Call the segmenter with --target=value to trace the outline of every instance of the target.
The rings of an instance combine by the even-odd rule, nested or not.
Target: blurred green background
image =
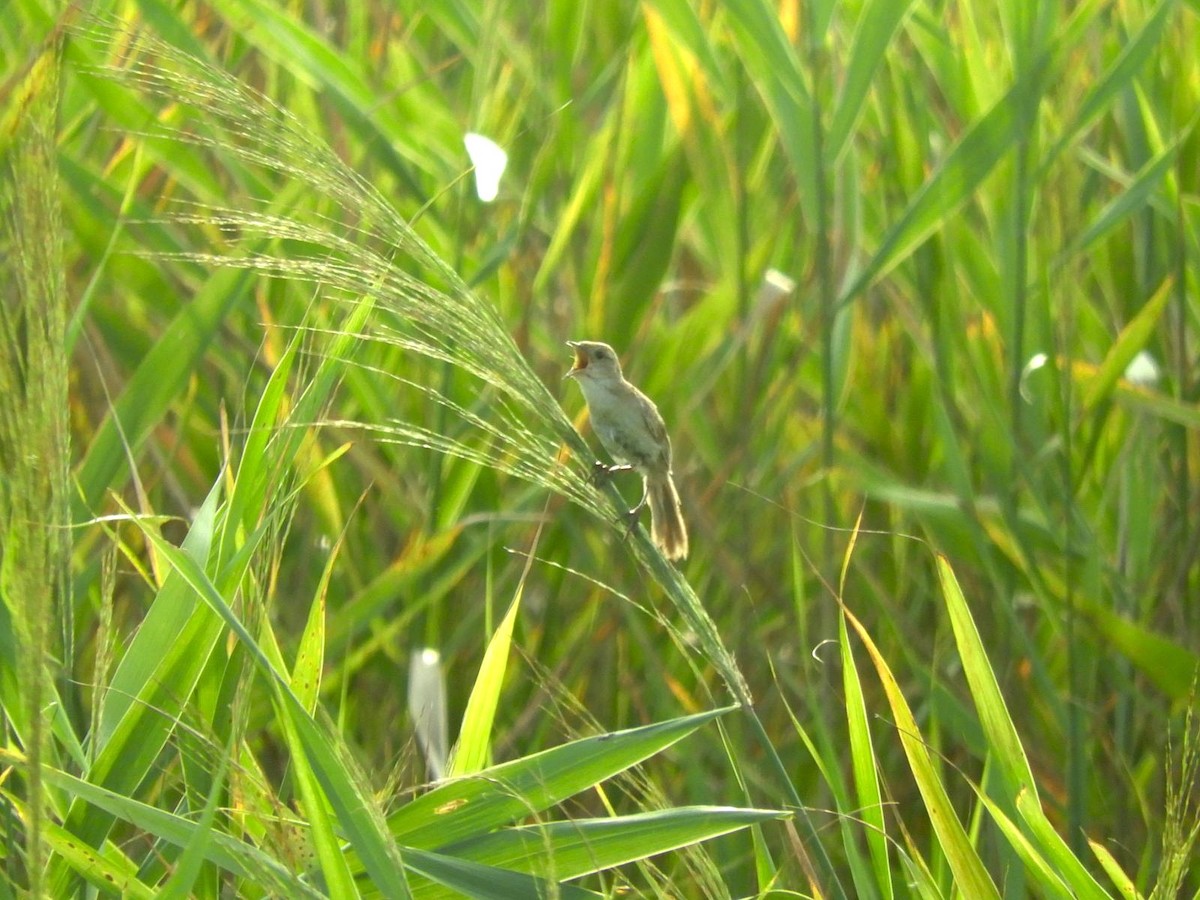
[[[411,656],[426,646],[440,652],[453,740],[490,640],[515,595],[521,604],[488,738],[495,761],[524,757],[579,735],[646,725],[743,700],[684,600],[690,595],[638,537],[626,539],[554,400],[590,441],[564,340],[604,339],[621,353],[627,375],[656,400],[670,430],[693,554],[680,569],[755,698],[755,718],[726,717],[650,763],[616,796],[586,793],[564,808],[569,817],[690,804],[791,808],[781,770],[811,817],[799,836],[772,822],[588,887],[687,896],[799,895],[972,897],[974,863],[1004,896],[1200,896],[1194,840],[1196,730],[1187,731],[1200,648],[1196,337],[1200,215],[1200,2],[749,0],[515,4],[477,0],[418,3],[129,2],[74,8],[16,0],[0,16],[8,216],[39,189],[62,204],[41,243],[61,242],[60,309],[46,355],[34,358],[26,321],[10,314],[5,331],[18,381],[46,362],[63,384],[5,420],[11,495],[17,497],[22,454],[51,458],[20,415],[50,416],[69,432],[69,477],[46,496],[73,528],[39,571],[66,575],[39,606],[9,579],[3,695],[9,751],[41,747],[48,764],[185,818],[213,804],[217,832],[247,810],[218,773],[222,756],[258,773],[298,834],[323,827],[294,795],[293,735],[222,625],[206,631],[205,672],[160,684],[165,744],[123,788],[89,765],[105,720],[102,690],[192,631],[137,632],[178,561],[149,540],[147,527],[175,545],[211,520],[211,584],[265,648],[314,676],[311,698],[382,811],[428,778],[407,693]],[[144,886],[206,896],[271,894],[196,850],[196,876],[142,824],[90,831],[60,783],[41,812],[93,846],[116,843]],[[887,681],[840,614],[839,597],[863,626],[908,703],[939,784],[967,832],[966,852],[939,825]],[[1023,750],[1050,833],[990,816],[993,801],[1015,818],[1018,793],[1000,778]],[[497,199],[480,201],[462,138],[484,133],[509,155]],[[28,120],[57,97],[51,162],[36,180],[20,168]],[[18,779],[9,800],[8,891],[40,883],[27,869],[20,803],[37,793]],[[46,833],[44,890],[101,877]],[[964,651],[936,554],[956,573],[986,658]],[[22,705],[51,691],[59,704],[39,737]],[[8,499],[6,566],[17,571],[16,504]],[[1000,695],[1020,747],[996,748]],[[290,838],[253,838],[288,869]],[[986,700],[971,667],[993,674],[1000,693]],[[11,226],[4,247],[15,274],[22,238]],[[21,660],[22,647],[43,648],[45,670]],[[864,817],[872,768],[882,800]]]

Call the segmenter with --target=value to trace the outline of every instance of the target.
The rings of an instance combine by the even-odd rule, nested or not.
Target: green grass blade
[[[1042,810],[1034,776],[983,646],[979,633],[953,571],[945,557],[940,555],[937,559],[938,575],[963,667],[991,754],[1003,775],[1007,796],[1015,803],[1047,863],[1049,871],[1057,872],[1070,888],[1072,896],[1098,900],[1108,897],[1057,833]],[[1038,865],[1034,872],[1042,872]]]
[[[90,444],[77,473],[80,495],[75,498],[74,519],[81,522],[100,507],[104,494],[126,469],[130,453],[136,454],[152,430],[179,395],[230,312],[249,297],[251,278],[246,271],[228,270],[214,274],[174,320],[148,353],[126,385],[110,414]]]
[[[48,849],[91,884],[102,891],[119,891],[122,898],[128,897],[137,900],[154,900],[158,895],[157,891],[138,878],[139,866],[109,843],[100,851],[79,842],[77,838],[61,826],[51,821],[42,823],[43,837]],[[5,792],[0,793],[22,827],[27,827],[28,814],[20,799]],[[0,892],[8,887],[0,882]]]
[[[1092,602],[1083,607],[1083,614],[1111,646],[1134,663],[1150,682],[1174,700],[1182,700],[1188,696],[1196,672],[1200,666],[1200,654],[1190,650],[1178,643],[1128,619],[1097,603]]]
[[[193,821],[83,780],[60,770],[47,768],[45,777],[57,788],[89,805],[102,810],[133,825],[143,831],[183,849],[195,840],[198,825]],[[279,892],[285,896],[308,897],[323,897],[264,851],[250,844],[240,841],[221,831],[213,830],[205,850],[206,859],[219,867],[269,891]],[[0,748],[0,759],[7,765],[22,765],[25,761]]]
[[[1095,410],[1098,404],[1109,399],[1115,387],[1137,354],[1147,346],[1173,293],[1173,282],[1169,280],[1164,282],[1120,333],[1089,383],[1082,399],[1082,410],[1087,411]]]
[[[197,603],[185,581],[168,575],[137,635],[133,639],[104,696],[97,732],[91,736],[93,760],[87,771],[88,780],[111,791],[134,796],[165,745],[179,716],[195,691],[220,633],[220,621]],[[74,800],[63,824],[82,842],[98,848],[112,826],[113,816],[102,809]],[[184,553],[207,556],[211,545],[220,487],[219,481],[200,509],[184,543]],[[56,891],[64,891],[69,873],[59,866],[51,875]],[[164,650],[161,634],[170,634],[174,637]],[[154,527],[141,522],[143,529]]]
[[[431,849],[482,834],[532,814],[536,814],[627,769],[679,741],[713,719],[728,713],[734,708],[725,708],[619,732],[588,737],[485,770],[476,776],[455,780],[441,785],[389,815],[389,828],[400,843],[420,849]]]
[[[652,0],[646,5],[655,10],[675,39],[695,57],[704,71],[709,85],[719,91],[727,82],[727,76],[701,20],[695,5],[687,0]]]
[[[686,807],[604,819],[585,819],[521,826],[496,832],[446,848],[444,852],[481,863],[530,872],[555,880],[574,878],[691,845],[759,823],[786,818],[788,814],[780,811],[718,807]]]
[[[191,24],[180,14],[181,10],[173,8],[163,0],[137,0],[137,6],[140,13],[154,32],[185,52],[199,59],[208,59],[208,50],[192,31]]]
[[[291,677],[291,687],[300,703],[311,716],[315,710],[318,702],[324,665],[326,609],[326,596],[335,561],[340,557],[336,548],[330,555],[322,575],[322,579],[311,604],[309,615],[301,639]]]
[[[229,500],[227,516],[247,531],[257,527],[259,517],[266,506],[272,484],[287,470],[293,454],[272,447],[273,443],[289,440],[289,429],[280,429],[283,405],[287,396],[288,382],[294,367],[300,338],[298,334],[276,364],[256,406],[239,460]],[[237,535],[238,529],[226,529],[226,534]]]
[[[856,123],[862,114],[868,90],[886,52],[912,4],[912,0],[869,0],[860,11],[842,80],[842,86],[835,107],[827,138],[829,159],[835,162],[841,159]]]
[[[1124,871],[1108,849],[1104,846],[1095,841],[1089,841],[1089,845],[1105,872],[1116,886],[1122,900],[1144,900],[1144,896],[1137,889],[1136,885]]]
[[[869,714],[843,616],[839,623],[839,641],[841,653],[846,712],[858,813],[865,825],[865,836],[875,873],[875,885],[883,898],[894,897],[889,854],[888,834],[874,748],[869,726]]]
[[[164,660],[160,634],[180,634],[193,618],[197,607],[196,599],[182,579],[168,579],[164,581],[143,622],[114,673],[104,700],[98,734],[92,736],[92,744],[103,748],[119,723],[135,704],[135,700],[151,682],[164,680],[160,673]],[[182,545],[184,550],[198,560],[207,560],[212,546],[223,483],[218,479],[198,509]],[[186,696],[187,691],[183,684],[171,682],[173,689]],[[189,653],[203,655],[200,647],[193,645],[189,647]]]
[[[1045,814],[1040,803],[1032,791],[1024,791],[1017,798],[1017,809],[1051,867],[1070,888],[1073,897],[1085,900],[1111,900],[1110,896],[1100,885],[1055,829]]]
[[[228,605],[218,590],[192,558],[167,542],[154,530],[135,518],[142,532],[171,565],[235,634],[250,654],[250,658],[277,695],[279,716],[295,731],[295,746],[300,747],[321,789],[321,796],[329,805],[376,885],[395,897],[408,896],[398,852],[389,836],[374,801],[367,792],[355,782],[347,755],[333,736],[319,727],[305,711],[288,686],[286,673],[280,673]]]
[[[1000,895],[957,816],[913,714],[888,664],[865,628],[852,613],[845,609],[845,615],[865,645],[883,685],[901,743],[925,805],[940,847],[954,876],[956,887],[963,895],[982,900],[999,900]]]
[[[413,873],[413,898],[445,897],[444,887],[464,896],[487,900],[526,900],[533,898],[558,896],[567,900],[582,900],[602,896],[569,884],[553,884],[548,881],[509,869],[489,866],[450,856],[407,848],[404,848],[405,866]]]
[[[225,795],[226,781],[233,753],[231,743],[226,745],[219,759],[217,772],[212,780],[211,787],[191,838],[185,846],[181,855],[175,862],[171,876],[159,893],[159,900],[187,900],[194,896],[194,886],[205,862],[216,831],[217,814]]]
[[[1048,60],[1020,80],[983,116],[971,124],[911,200],[905,210],[888,230],[866,263],[843,288],[838,299],[839,305],[848,302],[875,279],[885,274],[906,258],[946,221],[968,199],[1012,148],[1029,127],[1031,114],[1043,90],[1049,64]]]
[[[1068,886],[1022,830],[1019,825],[1006,816],[997,804],[988,797],[981,795],[980,799],[1011,847],[1020,858],[1026,869],[1033,877],[1039,886],[1041,896],[1071,900],[1075,897]]]
[[[771,74],[788,93],[796,104],[807,106],[811,100],[800,61],[784,30],[776,11],[771,5],[760,0],[725,0],[723,5],[729,17],[729,26],[743,45],[744,60],[751,71],[764,75]],[[751,52],[760,59],[751,63]]]
[[[509,608],[489,642],[465,711],[457,742],[451,754],[447,774],[449,778],[474,774],[486,767],[489,756],[491,736],[512,642],[512,637],[524,584],[523,579]]]
[[[287,707],[287,702],[277,690],[276,711],[282,723],[287,745],[290,751],[293,778],[306,815],[309,831],[321,872],[331,897],[357,898],[359,894],[342,842],[338,837],[334,817],[330,815],[329,802],[323,792],[321,780],[310,763],[306,747],[309,742],[299,736],[299,726]],[[398,885],[398,892],[389,896],[408,897],[407,887],[398,871],[393,871],[393,876]]]
[[[1022,791],[1029,791],[1036,801],[1038,795],[1035,779],[987,656],[969,608],[947,559],[940,554],[936,561],[940,585],[971,694],[993,758],[1000,768],[1009,797],[1015,799]]]
[[[403,121],[379,115],[379,96],[362,67],[313,31],[305,22],[278,5],[257,0],[220,0],[215,5],[232,18],[247,18],[254,24],[242,32],[243,36],[256,44],[273,60],[286,64],[290,72],[302,78],[312,87],[328,95],[344,117],[346,122],[372,150],[377,161],[383,163],[415,199],[424,204],[426,198],[411,164],[394,149],[403,146],[409,159],[428,163],[435,157],[431,150],[445,145],[453,124],[440,115],[438,105],[425,104],[421,132],[427,143],[413,140],[413,132]],[[435,142],[430,139],[435,130],[442,139]]]
[[[1152,193],[1172,171],[1176,157],[1192,129],[1190,124],[1169,145],[1148,161],[1130,181],[1129,185],[1104,207],[1088,225],[1081,231],[1064,252],[1064,258],[1084,251],[1144,206]]]
[[[1158,48],[1169,17],[1176,5],[1176,0],[1161,0],[1134,36],[1125,46],[1114,62],[1093,84],[1068,125],[1062,132],[1053,147],[1044,154],[1041,164],[1044,169],[1054,162],[1065,148],[1083,131],[1091,125],[1132,83],[1135,77]]]
[[[145,134],[158,123],[137,94],[126,87],[115,83],[103,59],[115,40],[115,31],[102,22],[93,19],[84,27],[73,30],[71,41],[66,42],[65,61],[73,71],[73,77],[88,90],[97,108],[122,130],[131,135],[144,135],[146,153],[175,179],[199,196],[210,197],[221,196],[222,188],[209,159],[193,148],[181,147],[161,134]]]
[[[1200,409],[1190,402],[1178,399],[1156,391],[1118,381],[1114,389],[1114,395],[1123,405],[1136,411],[1145,412],[1164,421],[1174,423],[1190,429],[1200,430]]]
[[[812,99],[798,54],[789,41],[774,7],[762,0],[724,0],[722,5],[727,13],[727,24],[734,36],[734,43],[742,62],[770,113],[798,186],[799,199],[809,214],[818,195],[820,171],[817,158]]]

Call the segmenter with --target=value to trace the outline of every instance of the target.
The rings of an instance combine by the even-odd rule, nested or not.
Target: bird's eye
[[[597,350],[595,353],[595,359],[600,360],[607,358],[607,354],[602,350]]]

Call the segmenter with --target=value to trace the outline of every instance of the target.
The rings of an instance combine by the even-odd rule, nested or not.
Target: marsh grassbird
[[[593,429],[607,452],[617,464],[612,466],[597,465],[606,473],[635,469],[643,478],[643,497],[629,513],[632,524],[643,507],[648,504],[651,511],[651,538],[668,560],[681,560],[688,554],[688,538],[678,494],[673,480],[671,443],[662,418],[655,404],[643,393],[624,378],[617,355],[607,343],[569,341],[575,356],[574,364],[565,377],[575,379],[583,392]]]

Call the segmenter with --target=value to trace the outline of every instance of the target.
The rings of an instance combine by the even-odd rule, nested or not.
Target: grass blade
[[[906,258],[946,221],[973,193],[1028,129],[1033,111],[1049,77],[1049,60],[1044,60],[1009,90],[984,116],[972,123],[950,150],[934,172],[921,187],[867,261],[843,287],[838,299],[839,305],[849,302],[875,279],[884,275]]]
[[[674,809],[606,819],[580,819],[523,826],[496,832],[446,848],[446,852],[481,863],[530,872],[558,880],[578,877],[720,836],[757,823],[785,818],[787,813],[768,810],[699,807]]]
[[[485,770],[473,776],[444,783],[389,815],[389,827],[399,843],[420,849],[432,849],[483,834],[545,809],[599,783],[678,742],[712,719],[729,713],[733,708],[725,708],[616,733],[588,737]]]
[[[999,900],[1000,896],[955,812],[910,708],[890,668],[865,628],[849,610],[843,612],[865,645],[883,685],[903,749],[929,814],[932,826],[959,890],[966,896],[983,900]]]
[[[1089,382],[1081,402],[1083,411],[1093,411],[1101,403],[1109,399],[1118,381],[1124,374],[1136,355],[1147,346],[1172,295],[1173,283],[1169,280],[1164,282],[1119,334],[1094,376]]]
[[[828,158],[836,164],[841,159],[857,122],[862,114],[868,90],[886,52],[912,4],[912,0],[869,0],[862,8],[858,17],[840,92],[834,110],[827,137]]]
[[[485,767],[489,757],[491,735],[512,641],[512,635],[523,589],[523,580],[510,606],[489,642],[465,711],[458,741],[451,755],[447,777],[475,774]]]
[[[939,555],[936,562],[940,585],[971,694],[993,758],[1001,770],[1008,795],[1013,801],[1022,791],[1028,791],[1036,803],[1038,796],[1034,777],[983,646],[979,633],[953,571],[945,557]]]

